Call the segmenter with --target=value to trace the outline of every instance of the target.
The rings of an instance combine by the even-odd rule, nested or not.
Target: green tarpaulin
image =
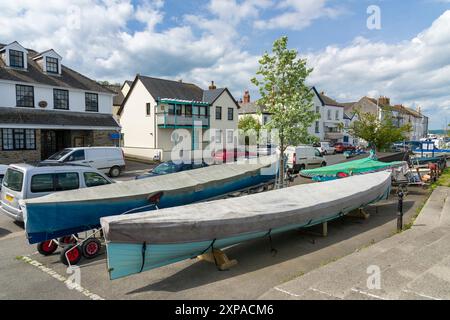
[[[399,161],[395,162],[386,163],[370,159],[370,157],[368,158],[341,163],[334,165],[308,170],[301,171],[300,175],[311,178],[320,176],[325,177],[335,177],[339,173],[345,173],[349,175],[353,174],[357,174],[380,171],[380,170],[387,169],[394,167],[400,166],[404,163]]]

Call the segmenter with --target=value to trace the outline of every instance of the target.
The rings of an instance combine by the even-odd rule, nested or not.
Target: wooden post
[[[323,237],[327,237],[328,233],[328,226],[327,222],[328,221],[322,223],[322,235]]]
[[[214,249],[213,252],[209,252],[198,256],[198,260],[203,260],[208,262],[217,264],[217,266],[221,271],[227,270],[234,266],[238,264],[237,260],[233,259],[234,260],[229,260],[229,259],[224,252],[218,249]]]

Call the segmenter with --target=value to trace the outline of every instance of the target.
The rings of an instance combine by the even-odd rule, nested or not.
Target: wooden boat
[[[112,280],[201,255],[209,250],[219,249],[248,240],[267,236],[297,228],[310,226],[338,218],[354,210],[388,197],[391,186],[391,173],[385,171],[321,183],[302,185],[235,198],[225,199],[154,211],[121,216],[106,217],[100,218],[106,240],[108,268]]]
[[[213,166],[140,180],[136,180],[96,187],[56,193],[44,197],[26,200],[22,204],[26,231],[29,244],[37,243],[56,238],[69,235],[99,227],[101,217],[122,214],[131,210],[138,212],[157,208],[166,208],[188,204],[213,198],[218,196],[273,180],[276,172],[275,160],[269,157],[239,162]]]

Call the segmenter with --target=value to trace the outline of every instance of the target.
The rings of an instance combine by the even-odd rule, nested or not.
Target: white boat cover
[[[268,230],[315,221],[340,213],[344,214],[354,209],[362,207],[387,195],[391,185],[391,172],[379,172],[363,175],[359,175],[347,178],[323,183],[300,185],[287,188],[235,198],[220,200],[122,216],[114,216],[101,218],[101,223],[107,241],[125,243],[143,243],[154,244],[183,243],[219,239],[243,234]]]
[[[127,181],[108,185],[54,193],[43,197],[25,200],[24,204],[64,203],[64,202],[91,201],[102,199],[113,199],[137,197],[154,193],[175,191],[180,192],[201,187],[206,188],[209,183],[220,183],[235,180],[240,176],[249,175],[265,174],[259,169],[267,170],[267,174],[274,174],[276,167],[276,158],[272,157],[262,157],[257,159],[252,159],[221,165],[214,165],[202,168],[165,175],[151,177],[144,179]]]

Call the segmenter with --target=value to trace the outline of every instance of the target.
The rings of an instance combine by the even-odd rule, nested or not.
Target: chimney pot
[[[246,90],[244,91],[243,102],[244,104],[249,103],[250,103],[250,95],[248,90]]]
[[[211,85],[209,86],[209,90],[213,90],[217,88],[216,87],[213,80],[212,82],[211,80]]]

